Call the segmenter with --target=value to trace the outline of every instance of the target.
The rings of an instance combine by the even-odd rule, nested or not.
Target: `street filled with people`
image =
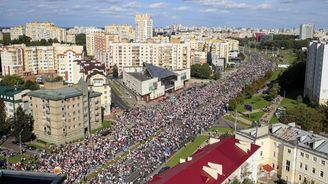
[[[273,69],[273,63],[257,54],[252,54],[253,61],[243,62],[238,69],[221,79],[202,86],[195,86],[176,95],[168,98],[155,105],[148,107],[144,106],[129,109],[119,116],[112,126],[106,129],[88,137],[83,142],[72,144],[66,144],[52,149],[50,153],[42,153],[39,159],[39,163],[35,171],[44,172],[52,172],[54,168],[60,167],[63,173],[67,173],[67,178],[66,183],[79,182],[86,179],[87,175],[94,172],[103,165],[119,155],[126,152],[126,156],[99,172],[88,182],[93,183],[128,183],[133,182],[142,183],[148,181],[154,171],[158,168],[177,151],[200,133],[211,127],[215,122],[225,111],[225,107],[228,101],[242,91],[245,85],[249,84],[265,75],[267,71]]]

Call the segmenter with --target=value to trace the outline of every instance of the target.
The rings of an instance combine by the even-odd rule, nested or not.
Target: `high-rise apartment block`
[[[136,31],[135,29],[136,37],[136,42],[145,42],[150,38],[153,36],[153,22],[152,17],[146,14],[137,14],[135,17]]]
[[[308,47],[308,54],[306,66],[305,82],[304,91],[304,96],[308,97],[312,103],[317,104],[325,104],[328,100],[328,45],[325,43],[315,42],[311,42]]]
[[[161,67],[172,70],[174,70],[190,68],[190,44],[183,44],[161,43],[160,44],[154,43],[110,43],[108,49],[105,54],[107,54],[105,60],[101,60],[101,62],[106,63],[107,67],[112,68],[115,64],[118,68],[120,73],[122,72],[124,67],[131,66],[141,66],[145,63],[153,64],[153,65]]]
[[[90,56],[94,56],[95,44],[95,36],[96,32],[102,32],[103,30],[96,28],[87,28],[86,31],[86,47],[87,55]]]
[[[300,27],[300,39],[304,40],[306,39],[313,38],[314,32],[314,25],[312,24],[301,24]]]
[[[11,28],[10,29],[10,38],[11,40],[18,39],[20,35],[21,36],[25,34],[25,27],[23,26],[16,26]]]
[[[119,39],[120,42],[124,41],[125,42],[130,42],[131,40],[135,40],[135,31],[132,26],[130,26],[126,24],[121,25],[111,24],[113,25],[109,25],[105,26],[105,32],[114,35],[118,35]]]
[[[27,23],[25,28],[26,30],[25,35],[31,37],[32,41],[35,41],[43,39],[47,40],[50,39],[56,39],[60,42],[66,42],[66,30],[58,27],[53,24],[54,23],[46,22],[29,22],[31,23]]]

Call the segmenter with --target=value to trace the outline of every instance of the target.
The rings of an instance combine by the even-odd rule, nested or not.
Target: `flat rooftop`
[[[138,72],[128,72],[128,74],[132,75],[132,76],[140,81],[144,81],[152,79],[152,78],[148,76],[143,74],[144,73]]]

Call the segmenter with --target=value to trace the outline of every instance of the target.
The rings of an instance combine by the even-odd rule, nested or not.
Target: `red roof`
[[[271,165],[267,164],[261,167],[267,172],[270,173],[273,169]]]
[[[150,184],[179,183],[197,184],[204,183],[210,184],[215,183],[222,183],[236,170],[252,155],[259,149],[259,146],[252,144],[250,150],[246,153],[234,143],[239,143],[239,140],[232,138],[225,138],[216,143],[207,146],[193,154],[191,161],[187,161],[176,166],[159,175],[156,176],[149,182]],[[203,166],[208,166],[208,162],[219,164],[221,164],[223,173],[222,175],[218,175],[218,179],[216,180],[209,175],[203,170]]]

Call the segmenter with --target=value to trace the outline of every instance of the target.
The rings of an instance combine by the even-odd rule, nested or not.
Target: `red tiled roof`
[[[270,173],[273,169],[271,165],[267,164],[265,165],[262,166],[262,167],[266,172]]]
[[[153,184],[166,184],[170,183],[177,184],[181,183],[196,184],[204,183],[208,184],[221,183],[224,181],[237,169],[252,155],[259,149],[259,145],[251,144],[250,150],[246,153],[234,143],[239,143],[239,140],[232,138],[225,138],[219,142],[209,145],[198,151],[192,156],[192,160],[178,165],[174,167],[159,175],[156,176],[148,183]],[[214,163],[222,165],[222,175],[218,175],[218,179],[216,180],[209,175],[203,170],[203,166],[208,166],[208,162]]]

